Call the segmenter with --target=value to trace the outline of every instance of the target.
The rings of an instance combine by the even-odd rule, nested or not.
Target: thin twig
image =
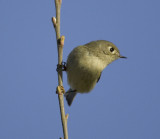
[[[55,29],[57,42],[58,56],[58,65],[61,65],[62,64],[63,54],[63,49],[64,41],[65,37],[63,36],[60,37],[60,12],[62,0],[55,0],[56,12],[56,19],[54,16],[52,19],[53,24]],[[57,87],[57,91],[59,102],[59,104],[61,116],[62,125],[63,129],[64,139],[68,139],[68,131],[67,124],[68,114],[67,116],[65,115],[64,102],[63,93],[64,93],[62,75],[62,70],[59,70],[58,73],[58,84],[59,86]]]

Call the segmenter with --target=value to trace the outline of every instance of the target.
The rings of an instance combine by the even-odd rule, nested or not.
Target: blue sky
[[[120,0],[81,0],[77,1],[73,0],[69,1],[63,0],[62,4],[61,19],[61,34],[65,35],[64,58],[65,62],[69,53],[74,47],[95,40],[104,39],[112,42],[117,45],[122,55],[127,56],[128,60],[120,59],[114,62],[103,71],[100,81],[92,91],[88,94],[78,94],[75,99],[71,107],[68,107],[65,100],[65,109],[69,116],[68,122],[69,138],[84,139],[96,139],[100,138],[111,139],[160,139],[160,71],[160,55],[159,57],[160,47],[159,39],[160,33],[160,7],[159,9],[160,2],[157,0]],[[0,139],[56,139],[63,135],[62,130],[59,109],[58,99],[55,93],[57,82],[57,75],[56,71],[57,59],[57,52],[55,32],[50,18],[55,15],[55,10],[54,1],[32,0],[25,1],[19,0],[0,0],[0,82]],[[64,86],[66,91],[69,87],[67,83],[66,73],[64,73]]]

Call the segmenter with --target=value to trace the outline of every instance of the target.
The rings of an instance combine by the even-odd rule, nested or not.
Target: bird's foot
[[[62,71],[66,71],[66,62],[62,62],[62,64],[57,64],[57,69],[56,70],[57,72]]]
[[[65,90],[63,86],[57,86],[56,93],[60,95],[63,95],[65,92]]]

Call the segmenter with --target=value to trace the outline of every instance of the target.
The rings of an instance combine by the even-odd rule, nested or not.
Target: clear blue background
[[[104,70],[100,81],[91,93],[82,95],[77,95],[71,107],[68,107],[65,100],[65,107],[66,113],[69,113],[68,125],[69,135],[69,139],[98,139],[102,138],[107,139],[160,139],[160,44],[160,0],[78,0],[63,0],[62,4],[61,21],[61,33],[66,37],[64,49],[64,61],[66,61],[68,53],[75,47],[91,41],[101,39],[108,40],[116,44],[120,50],[122,55],[127,56],[128,60],[120,59],[111,64]],[[57,139],[63,136],[57,94],[55,94],[57,83],[57,75],[56,71],[57,57],[56,37],[50,17],[55,16],[55,11],[54,0],[0,0],[0,139]],[[66,73],[64,73],[64,86],[66,90],[70,87],[67,84]]]

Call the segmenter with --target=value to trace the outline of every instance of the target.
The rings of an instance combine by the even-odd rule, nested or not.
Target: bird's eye
[[[114,50],[114,48],[112,46],[110,49],[110,52],[113,52]]]

